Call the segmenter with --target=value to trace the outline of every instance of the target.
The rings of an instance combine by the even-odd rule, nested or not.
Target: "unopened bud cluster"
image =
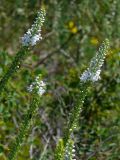
[[[38,15],[34,23],[30,29],[28,29],[28,30],[21,39],[23,47],[24,46],[28,46],[26,47],[31,46],[32,46],[36,45],[37,41],[41,40],[42,39],[41,32],[41,28],[45,20],[45,14],[46,14],[44,9],[40,9],[42,10],[39,12],[38,11]]]
[[[34,83],[33,81],[32,83],[28,88],[28,90],[29,92],[37,94],[41,96],[45,93],[46,89],[46,85],[45,82],[42,81],[40,76],[37,76],[35,79]]]
[[[80,80],[84,82],[89,81],[90,81],[94,82],[99,80],[100,78],[101,68],[104,62],[104,60],[109,48],[109,41],[107,38],[103,43],[101,47],[100,47],[98,52],[96,53],[95,57],[93,57],[90,63],[90,65],[88,69],[84,71],[80,78]]]
[[[75,155],[75,149],[74,142],[70,140],[69,140],[66,146],[65,153],[65,160],[76,160]]]

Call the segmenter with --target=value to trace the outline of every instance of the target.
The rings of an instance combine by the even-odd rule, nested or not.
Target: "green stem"
[[[83,104],[87,93],[88,85],[86,84],[81,84],[80,89],[80,96],[78,97],[78,101],[76,106],[74,107],[76,108],[73,108],[72,112],[71,112],[68,126],[66,130],[63,138],[64,142],[64,147],[66,147],[66,143],[67,144],[69,140],[71,135],[76,127],[78,123],[80,114],[82,107]]]
[[[11,65],[8,70],[5,74],[0,81],[0,94],[1,94],[3,90],[5,87],[5,86],[7,83],[9,79],[19,67],[20,63],[21,63],[25,56],[28,52],[28,48],[24,47],[20,49],[20,50],[16,55]]]
[[[37,110],[40,103],[40,102],[36,97],[38,96],[34,96],[33,100],[32,101],[29,109],[26,115],[25,116],[20,128],[18,136],[17,136],[15,141],[11,147],[10,149],[10,153],[8,157],[8,160],[15,160],[15,158],[18,152],[19,151],[22,144],[25,138],[28,133],[30,126],[31,121],[33,117],[34,113],[36,113]]]
[[[89,83],[85,84],[81,83],[80,86],[80,96],[79,94],[77,105],[73,109],[70,115],[69,122],[63,138],[63,142],[62,146],[61,143],[59,143],[55,152],[55,159],[58,160],[62,160],[64,159],[65,149],[68,143],[71,138],[71,135],[76,127],[78,123],[79,119],[79,117],[82,107],[83,104],[88,90]]]

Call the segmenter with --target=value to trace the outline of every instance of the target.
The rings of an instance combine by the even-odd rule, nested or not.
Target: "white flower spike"
[[[34,23],[30,29],[28,29],[28,30],[21,39],[22,46],[27,46],[27,47],[36,45],[37,41],[41,40],[42,39],[41,32],[41,27],[42,27],[45,20],[45,17],[46,13],[44,9],[41,9],[40,13],[39,11],[37,17]]]
[[[34,83],[33,81],[32,84],[28,87],[28,91],[32,93],[35,93],[41,96],[45,93],[46,89],[46,86],[45,81],[44,83],[41,79],[41,76],[37,76],[35,79]]]
[[[82,82],[90,81],[94,82],[99,80],[100,78],[101,68],[104,62],[104,60],[109,48],[109,41],[107,38],[103,43],[101,47],[100,47],[98,52],[96,53],[95,57],[93,57],[90,63],[90,64],[89,68],[86,69],[81,76],[80,79]]]

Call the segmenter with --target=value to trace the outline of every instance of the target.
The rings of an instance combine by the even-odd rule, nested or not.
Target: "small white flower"
[[[39,95],[43,95],[45,93],[46,89],[46,84],[42,81],[41,80],[38,84],[38,93]]]
[[[80,80],[85,82],[89,80],[89,81],[93,81],[94,82],[99,80],[100,78],[100,74],[101,70],[100,69],[98,70],[94,73],[95,72],[91,73],[93,72],[89,72],[91,71],[89,70],[84,71],[80,78]]]
[[[80,78],[81,81],[87,81],[89,78],[90,80],[91,74],[89,70],[85,70],[87,71],[84,71]]]
[[[32,35],[29,33],[23,35],[25,36],[21,38],[22,42],[22,45],[25,46],[29,46],[29,44],[31,40]]]
[[[39,41],[41,39],[42,39],[40,32],[38,35],[36,33],[31,39],[31,46],[34,46],[38,40]]]
[[[93,81],[94,82],[99,80],[100,78],[100,74],[101,70],[97,70],[96,73],[94,73],[91,77],[91,81]]]

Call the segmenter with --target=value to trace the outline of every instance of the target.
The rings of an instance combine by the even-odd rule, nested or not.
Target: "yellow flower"
[[[75,34],[79,31],[78,30],[76,26],[72,28],[71,31],[74,35]]]
[[[108,58],[113,58],[114,55],[117,59],[120,59],[120,55],[118,53],[120,52],[120,48],[117,48],[109,50],[108,54],[107,55]]]
[[[98,45],[99,43],[98,39],[96,37],[92,37],[90,41],[91,44],[94,45]]]
[[[70,29],[74,27],[74,22],[72,21],[70,21],[68,25]]]
[[[69,21],[68,26],[69,29],[71,33],[76,34],[78,32],[78,28],[76,27],[74,22],[73,21]]]

